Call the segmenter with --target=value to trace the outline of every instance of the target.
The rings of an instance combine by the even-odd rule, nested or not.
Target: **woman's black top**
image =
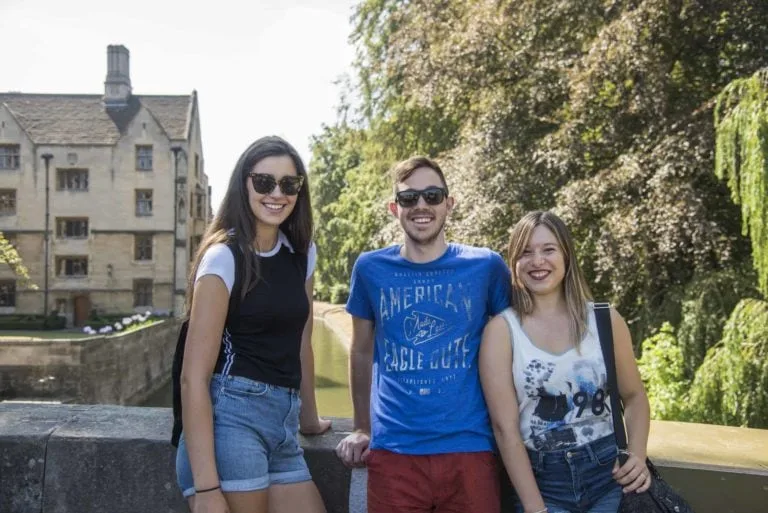
[[[264,257],[253,254],[259,261],[259,281],[238,304],[236,315],[229,315],[222,339],[222,343],[214,372],[226,375],[234,375],[283,387],[299,388],[301,379],[301,364],[300,359],[301,339],[310,309],[305,287],[307,276],[307,254],[292,252],[284,243],[275,255]],[[240,293],[233,289],[232,294]]]

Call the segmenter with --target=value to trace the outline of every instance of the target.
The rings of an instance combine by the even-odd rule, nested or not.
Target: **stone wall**
[[[180,321],[176,319],[168,319],[157,324],[138,330],[121,334],[75,339],[1,341],[0,346],[0,399],[17,399],[28,398],[76,403],[138,405],[167,381],[170,372]]]
[[[175,482],[175,450],[169,443],[172,422],[170,409],[88,405],[37,405],[0,403],[0,513],[180,513],[189,511]],[[711,446],[714,455],[707,464],[707,453],[697,454],[698,464],[659,457],[656,462],[664,477],[687,497],[697,513],[765,513],[768,502],[768,467],[762,463],[768,456],[768,430],[739,429],[737,438],[731,437],[733,428],[727,428],[717,437],[719,427],[706,426],[698,438],[702,446]],[[350,419],[333,419],[333,431],[318,437],[302,437],[301,441],[310,470],[324,500],[328,513],[365,513],[365,470],[353,472],[343,466],[335,455],[334,446],[352,429]],[[503,513],[512,513],[513,494],[505,475],[500,473],[503,485]],[[656,431],[674,444],[677,423],[668,423],[671,429]],[[731,451],[736,460],[730,464],[716,457]],[[689,438],[701,425],[691,424],[682,436]]]
[[[170,409],[77,405],[28,405],[0,403],[0,511],[4,513],[180,513],[189,511],[175,481],[175,450],[169,443],[172,423]],[[348,513],[351,472],[340,463],[332,449],[351,427],[350,420],[335,419],[335,432],[321,436],[302,440],[310,470],[320,490],[329,513]]]

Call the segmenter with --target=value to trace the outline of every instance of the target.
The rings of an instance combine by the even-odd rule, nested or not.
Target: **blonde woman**
[[[525,215],[513,229],[509,246],[509,256],[513,285],[513,306],[492,319],[484,329],[479,360],[481,380],[501,456],[519,497],[518,513],[616,513],[623,493],[637,493],[648,489],[652,480],[645,464],[649,422],[649,403],[636,365],[629,331],[625,321],[615,310],[611,310],[619,393],[623,401],[631,456],[624,465],[619,466],[609,404],[606,373],[589,290],[575,257],[571,235],[562,220],[550,212],[537,211]]]

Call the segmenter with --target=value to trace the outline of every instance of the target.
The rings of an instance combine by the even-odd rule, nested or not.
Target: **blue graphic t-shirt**
[[[454,452],[475,452],[493,450],[493,437],[479,379],[477,357],[483,329],[488,318],[504,310],[510,303],[510,275],[506,264],[498,254],[488,249],[450,243],[445,253],[435,261],[423,264],[413,263],[400,256],[400,245],[361,254],[356,262],[352,274],[347,310],[352,316],[374,321],[375,339],[371,393],[371,448],[406,454],[434,454]]]

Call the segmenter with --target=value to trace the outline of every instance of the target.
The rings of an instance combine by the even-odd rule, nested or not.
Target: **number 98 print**
[[[573,400],[574,405],[579,408],[575,418],[580,418],[588,406],[590,406],[592,412],[596,417],[604,413],[608,407],[605,401],[606,401],[607,395],[603,389],[598,388],[591,398],[591,400],[588,393],[584,391],[579,391],[574,395]]]

